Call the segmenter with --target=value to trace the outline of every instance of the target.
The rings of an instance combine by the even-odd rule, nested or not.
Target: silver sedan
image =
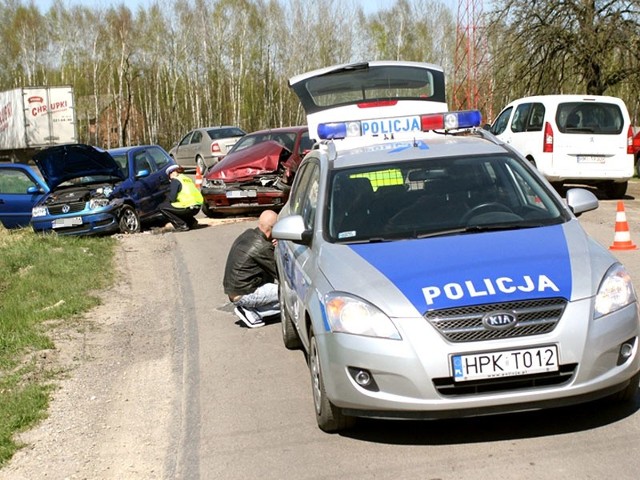
[[[384,140],[363,148],[337,150],[329,140],[304,159],[272,235],[279,240],[276,254],[279,271],[283,339],[287,348],[302,348],[307,352],[317,423],[323,431],[334,432],[353,426],[357,417],[388,418],[440,418],[525,410],[573,404],[607,396],[621,400],[633,400],[638,390],[640,359],[638,355],[639,318],[635,293],[628,272],[608,251],[588,236],[575,216],[598,207],[596,197],[587,190],[571,189],[563,200],[519,153],[480,129],[463,130],[461,135],[443,129],[440,134],[410,141]],[[424,118],[423,125],[436,121]]]

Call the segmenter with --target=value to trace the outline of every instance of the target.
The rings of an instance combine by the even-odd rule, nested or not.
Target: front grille
[[[70,202],[72,203],[58,204],[54,205],[50,205],[47,207],[50,215],[57,215],[67,213],[75,213],[83,211],[85,208],[86,202]],[[63,212],[63,207],[68,206],[70,210],[67,212]]]
[[[567,303],[564,298],[542,299],[460,307],[431,311],[427,312],[424,317],[443,337],[452,342],[469,342],[520,337],[543,334],[553,331],[562,315]],[[482,319],[485,314],[500,311],[506,311],[514,313],[517,317],[517,324],[511,328],[501,329],[488,329],[483,324]]]
[[[472,395],[486,393],[495,393],[503,391],[509,391],[534,388],[541,388],[560,385],[569,381],[575,372],[577,364],[560,365],[559,371],[532,375],[508,377],[494,379],[463,382],[455,382],[452,377],[432,379],[434,386],[441,395],[448,396],[457,396]]]

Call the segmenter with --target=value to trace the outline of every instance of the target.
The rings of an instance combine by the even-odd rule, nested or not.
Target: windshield
[[[527,228],[564,222],[569,218],[557,200],[519,159],[506,155],[500,156],[481,156],[419,160],[408,163],[382,165],[336,170],[331,180],[328,204],[327,230],[331,240],[339,242],[383,241],[388,239],[413,238],[501,229]]]
[[[254,145],[262,143],[270,140],[278,142],[289,150],[293,152],[297,134],[296,132],[269,131],[265,132],[257,133],[246,135],[237,141],[233,147],[229,150],[228,155],[235,152],[243,150]]]
[[[116,154],[112,152],[110,152],[110,153],[120,168],[121,172],[126,176],[128,175],[128,157],[126,153]]]

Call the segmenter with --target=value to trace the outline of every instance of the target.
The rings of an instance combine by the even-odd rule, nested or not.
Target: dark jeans
[[[172,206],[170,203],[164,203],[160,205],[160,210],[165,217],[170,221],[176,230],[188,230],[198,224],[197,220],[194,217],[200,212],[200,206],[196,206],[185,208],[180,208]]]

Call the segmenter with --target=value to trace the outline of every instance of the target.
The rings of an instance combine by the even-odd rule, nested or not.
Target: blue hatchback
[[[165,172],[166,168],[175,163],[160,146],[153,145],[126,147],[104,151],[88,145],[76,144],[48,148],[35,155],[34,160],[45,182],[37,182],[38,175],[27,166],[19,166],[20,170],[29,175],[33,183],[22,190],[32,195],[33,205],[30,222],[34,230],[41,232],[55,231],[61,234],[84,235],[106,234],[115,232],[132,233],[140,231],[141,222],[160,215],[159,206],[165,199],[169,186],[169,180]],[[5,222],[6,215],[2,215],[2,221],[8,227],[23,225],[25,220]],[[7,167],[0,170],[3,177]],[[12,208],[18,209],[16,201]]]
[[[16,228],[28,226],[31,220],[32,208],[50,190],[43,180],[33,169],[26,165],[17,163],[0,163],[0,223],[6,228]]]

